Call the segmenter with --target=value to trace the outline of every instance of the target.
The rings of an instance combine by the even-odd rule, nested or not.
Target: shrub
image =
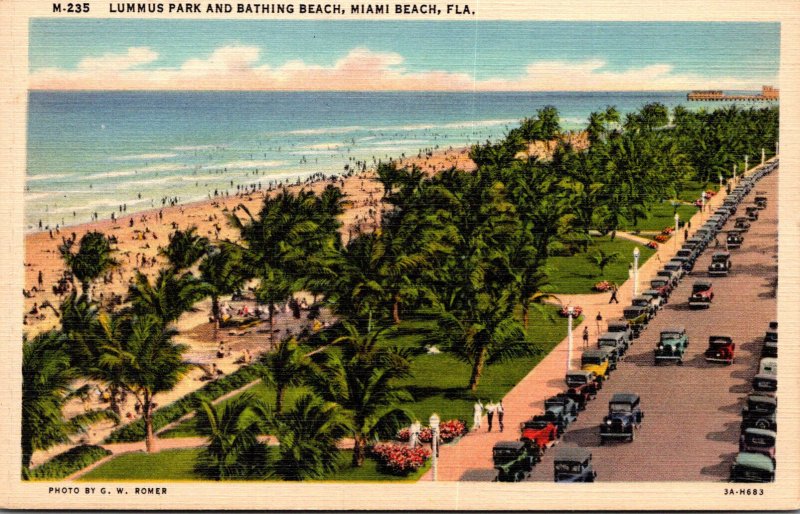
[[[611,286],[609,282],[607,281],[603,281],[596,283],[593,287],[595,291],[601,292],[605,292],[609,290]]]
[[[440,439],[442,443],[448,443],[464,435],[467,431],[465,422],[458,419],[452,419],[440,423],[439,430]],[[432,431],[430,427],[422,427],[419,436],[419,441],[427,443],[432,441]],[[397,434],[396,439],[407,443],[410,439],[410,433],[409,428],[403,428]]]
[[[111,454],[112,452],[99,446],[93,445],[81,445],[72,448],[67,451],[56,456],[50,460],[29,471],[27,476],[31,480],[56,480],[63,479]]]
[[[212,401],[257,379],[259,375],[252,366],[245,366],[234,372],[215,381],[210,382],[203,387],[166,406],[157,409],[153,414],[153,430],[157,431],[196,409],[200,400]],[[144,440],[145,436],[145,428],[142,418],[115,430],[106,438],[105,443],[132,442]]]
[[[408,446],[381,443],[373,446],[371,452],[378,462],[380,468],[392,474],[399,475],[406,475],[421,468],[432,454],[428,448],[422,447],[412,448]]]
[[[573,308],[572,306],[573,312],[573,318],[575,318],[579,317],[582,313],[582,307],[578,306],[574,306]],[[569,306],[564,306],[559,312],[560,316],[564,317],[568,317],[568,312]]]

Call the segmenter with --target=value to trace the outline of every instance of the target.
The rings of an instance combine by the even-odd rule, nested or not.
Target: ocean
[[[295,181],[313,174],[340,174],[360,160],[370,166],[382,160],[417,155],[421,149],[455,148],[496,139],[547,104],[559,109],[563,129],[584,129],[589,113],[613,104],[623,115],[655,100],[671,108],[684,103],[688,108],[719,107],[726,103],[710,105],[686,101],[685,92],[504,93],[350,92],[33,92],[29,93],[25,216],[26,232],[42,228],[90,222],[95,213],[100,220],[158,207],[169,197],[183,203],[205,199],[217,192],[235,194],[238,186],[266,186],[275,181]]]

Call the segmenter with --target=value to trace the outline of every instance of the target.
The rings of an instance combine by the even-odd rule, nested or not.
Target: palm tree
[[[23,340],[22,385],[22,428],[21,433],[22,455],[22,464],[25,469],[30,467],[31,458],[35,450],[45,450],[57,444],[68,442],[71,435],[84,432],[87,426],[101,420],[117,419],[116,415],[108,411],[101,410],[89,411],[69,419],[64,419],[63,410],[66,403],[75,396],[84,392],[72,390],[71,384],[78,376],[77,370],[71,366],[69,357],[64,350],[64,337],[55,330],[39,334],[32,340]]]
[[[166,323],[175,321],[185,312],[191,310],[194,304],[208,294],[212,289],[189,273],[178,276],[175,270],[168,268],[160,270],[152,285],[147,275],[137,271],[134,282],[129,288],[128,299],[131,303],[134,311],[139,315],[153,314]]]
[[[209,244],[208,238],[196,234],[197,226],[192,226],[185,231],[175,230],[169,237],[169,245],[158,252],[167,258],[173,270],[177,271],[190,268],[193,265],[206,254]]]
[[[275,386],[276,392],[275,410],[279,415],[282,411],[285,390],[289,387],[297,386],[301,384],[312,368],[312,363],[310,358],[304,354],[294,338],[288,338],[279,342],[275,350],[265,355],[259,367],[260,374],[263,382]]]
[[[278,439],[279,444],[277,457],[270,462],[271,473],[285,480],[294,481],[323,478],[336,470],[338,466],[340,452],[337,444],[351,429],[341,407],[335,403],[323,402],[311,395],[307,394],[299,398],[290,411],[280,414],[274,414],[265,404],[258,404],[255,408],[262,420],[266,431]]]
[[[84,295],[78,296],[77,291],[72,291],[70,295],[65,298],[57,312],[60,321],[61,331],[65,338],[65,350],[70,357],[71,364],[85,372],[98,353],[97,331],[98,313],[97,306]]]
[[[120,410],[117,401],[117,394],[124,389],[123,369],[120,362],[112,356],[122,349],[124,334],[125,314],[115,316],[102,311],[97,317],[97,323],[94,331],[97,345],[86,373],[90,377],[107,385],[110,393],[110,409],[119,416]],[[111,359],[106,358],[111,355]]]
[[[259,422],[249,409],[254,397],[247,392],[219,405],[213,405],[210,401],[202,400],[197,410],[196,421],[197,430],[200,435],[207,438],[207,444],[199,456],[195,469],[206,478],[217,480],[248,477],[253,475],[258,466],[253,463],[252,455],[258,446]]]
[[[120,369],[125,388],[134,395],[141,409],[145,426],[146,448],[149,453],[154,451],[155,437],[153,427],[153,401],[156,394],[172,390],[188,370],[191,365],[183,360],[183,353],[189,348],[185,345],[173,343],[172,338],[177,334],[176,330],[166,327],[164,321],[154,314],[132,316],[124,328],[122,344],[119,348],[107,347],[107,354],[104,359],[108,366]]]
[[[612,263],[617,261],[620,256],[620,252],[610,252],[608,253],[601,248],[599,248],[587,256],[589,260],[599,268],[601,276],[603,274],[605,267]]]
[[[405,387],[398,385],[397,381],[410,376],[411,353],[408,349],[384,347],[379,345],[380,330],[362,333],[351,323],[343,322],[347,334],[333,341],[333,346],[323,354],[323,360],[319,365],[319,371],[310,378],[310,384],[321,398],[339,405],[349,418],[354,441],[353,467],[362,467],[365,458],[367,443],[373,439],[392,436],[402,426],[410,422],[410,415],[400,404],[412,399]]]
[[[255,297],[259,304],[267,305],[268,313],[268,320],[270,328],[270,345],[272,345],[274,340],[274,316],[277,304],[287,301],[295,290],[295,285],[287,275],[279,269],[267,266],[259,274],[260,281],[258,287],[255,292]]]
[[[105,235],[96,231],[86,233],[81,239],[78,251],[73,253],[69,245],[62,245],[59,249],[66,264],[81,284],[83,294],[91,299],[91,282],[119,264],[111,255],[113,251]]]
[[[246,278],[242,265],[242,251],[237,245],[226,244],[218,247],[210,247],[207,255],[199,264],[200,278],[201,282],[206,285],[209,294],[211,298],[211,312],[215,327],[219,329],[220,317],[220,309],[219,300],[220,296],[233,293],[242,286]]]

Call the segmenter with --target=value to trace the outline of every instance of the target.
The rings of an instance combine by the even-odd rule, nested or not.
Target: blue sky
[[[593,81],[603,86],[637,89],[677,89],[718,85],[725,88],[752,87],[765,83],[776,84],[779,64],[780,24],[754,23],[560,22],[530,21],[513,22],[306,21],[126,20],[104,19],[72,20],[41,18],[31,20],[29,55],[33,89],[75,88],[104,89],[100,75],[107,75],[107,88],[141,86],[145,89],[219,88],[222,77],[211,77],[215,72],[235,70],[231,89],[251,88],[318,89],[326,86],[308,77],[313,73],[326,74],[331,84],[344,87],[343,70],[363,89],[424,89],[427,82],[431,89],[548,89],[548,85],[569,86],[561,77],[573,73],[577,86],[591,89]],[[190,63],[192,81],[180,70]]]

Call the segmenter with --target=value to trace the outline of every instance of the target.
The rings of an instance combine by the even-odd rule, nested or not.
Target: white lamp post
[[[733,175],[734,185],[736,182],[736,173],[737,167],[735,163],[733,165]]]
[[[776,141],[775,146],[775,156],[778,156],[779,148],[779,143],[780,142]]]
[[[635,247],[633,251],[634,262],[633,273],[633,295],[634,297],[638,296],[638,262],[640,254],[638,247]]]
[[[701,218],[702,220],[705,210],[705,200],[706,194],[705,192],[701,192]]]
[[[723,178],[721,174],[718,175],[719,180],[719,184],[720,190],[721,192],[723,185]]]
[[[571,367],[573,340],[572,326],[573,322],[574,310],[572,306],[569,306],[567,310],[568,318],[568,348],[566,364],[566,369],[567,373],[570,371]]]
[[[675,238],[675,246],[677,246],[677,242],[679,230],[679,223],[680,217],[678,213],[676,212],[674,217],[675,225],[674,240]]]
[[[431,442],[432,448],[432,459],[433,481],[437,481],[438,477],[438,466],[437,468],[438,452],[439,426],[440,420],[439,416],[434,412],[429,419],[429,423],[432,433],[432,438]]]
[[[744,175],[747,173],[748,169],[749,155],[745,155],[744,158],[745,163],[744,165],[744,169],[742,174]]]

